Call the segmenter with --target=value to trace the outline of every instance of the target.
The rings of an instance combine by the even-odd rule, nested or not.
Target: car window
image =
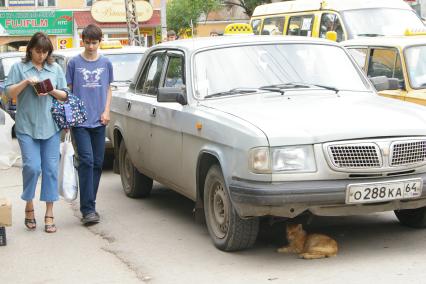
[[[64,71],[65,73],[66,71],[66,62],[65,58],[64,58],[60,56],[56,56],[54,55],[53,57],[56,63],[57,63],[61,66]]]
[[[253,32],[255,35],[259,35],[260,34],[261,20],[262,19],[256,19],[252,21],[251,24],[253,31]]]
[[[109,58],[112,64],[113,68],[113,74],[115,82],[128,82],[132,80],[137,70],[140,61],[143,55],[142,53],[128,53],[124,54],[122,53],[118,54],[104,54],[105,57]]]
[[[366,60],[368,49],[366,48],[349,48],[348,50],[356,62],[358,66],[360,66],[363,70],[365,67]]]
[[[314,15],[303,15],[301,16],[296,16],[290,17],[289,24],[287,30],[287,35],[302,36],[311,36],[312,34],[312,30]]]
[[[183,59],[184,58],[180,57],[175,56],[177,57],[171,57],[169,58],[167,70],[164,82],[164,87],[173,88],[178,88],[184,86],[184,70]]]
[[[151,56],[147,65],[145,65],[142,75],[136,89],[140,92],[144,94],[157,95],[162,72],[164,64],[165,58],[165,53],[156,53]]]
[[[343,40],[344,40],[343,28],[342,27],[341,22],[339,18],[336,14],[332,13],[323,13],[321,17],[320,28],[320,32],[319,36],[322,38],[326,38],[326,33],[329,31],[335,31],[337,34],[337,41],[339,42]]]
[[[281,35],[283,34],[285,18],[283,17],[273,17],[269,18],[265,18],[264,20],[263,27],[261,34],[264,35]]]
[[[403,81],[403,76],[401,62],[400,57],[396,49],[390,48],[373,48],[370,52],[370,56],[367,75],[370,77],[383,76],[390,78],[397,78]]]

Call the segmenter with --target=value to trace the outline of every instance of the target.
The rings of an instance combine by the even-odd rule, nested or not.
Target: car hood
[[[423,106],[382,97],[372,93],[364,92],[340,92],[336,94],[330,91],[311,91],[307,92],[297,91],[282,95],[277,93],[257,94],[252,94],[206,100],[202,102],[203,106],[215,109],[247,121],[264,132],[271,146],[321,143],[325,142],[352,139],[377,137],[426,135],[426,108]]]

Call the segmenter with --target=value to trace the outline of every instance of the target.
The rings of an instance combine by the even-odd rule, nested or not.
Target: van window
[[[322,38],[326,38],[326,33],[329,31],[335,31],[337,34],[337,41],[339,42],[343,40],[344,40],[344,35],[343,30],[340,19],[339,18],[336,14],[332,13],[323,13],[321,17],[320,28],[320,32],[319,36]]]
[[[255,35],[259,35],[260,33],[261,23],[261,19],[255,19],[253,20],[252,20],[251,24],[253,32]]]
[[[312,29],[314,17],[314,15],[303,15],[301,16],[294,16],[290,17],[289,23],[287,31],[287,35],[302,36],[312,36]]]
[[[274,17],[270,18],[266,18],[264,19],[263,28],[261,34],[264,35],[281,35],[283,34],[285,18],[283,17]]]
[[[401,62],[400,57],[396,49],[390,48],[373,48],[370,52],[370,56],[367,75],[370,77],[381,76],[385,76],[389,78],[397,78],[403,81],[403,76]]]
[[[350,54],[351,54],[358,66],[359,66],[363,69],[365,68],[366,60],[368,49],[366,48],[351,48],[349,49],[348,50]]]

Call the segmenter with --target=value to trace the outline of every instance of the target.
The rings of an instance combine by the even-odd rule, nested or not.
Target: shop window
[[[302,36],[308,36],[308,37],[312,36],[312,30],[314,15],[304,15],[302,16],[296,16],[290,17],[287,33],[287,35]]]
[[[86,0],[86,6],[92,6],[93,4],[96,0]]]
[[[6,6],[6,2],[5,4],[6,0],[0,0],[0,7],[5,7]]]
[[[263,28],[261,34],[264,35],[283,35],[284,25],[285,18],[283,17],[274,17],[272,18],[266,18],[264,19]]]
[[[45,7],[56,6],[56,0],[38,0],[37,5],[40,7]]]

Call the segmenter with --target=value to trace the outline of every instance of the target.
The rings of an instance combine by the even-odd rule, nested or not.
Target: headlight
[[[251,170],[256,173],[272,173],[288,171],[307,172],[312,172],[316,171],[316,166],[314,157],[314,153],[312,145],[306,145],[302,146],[293,146],[277,148],[269,148],[265,147],[255,148],[250,151],[249,159],[249,166]]]

